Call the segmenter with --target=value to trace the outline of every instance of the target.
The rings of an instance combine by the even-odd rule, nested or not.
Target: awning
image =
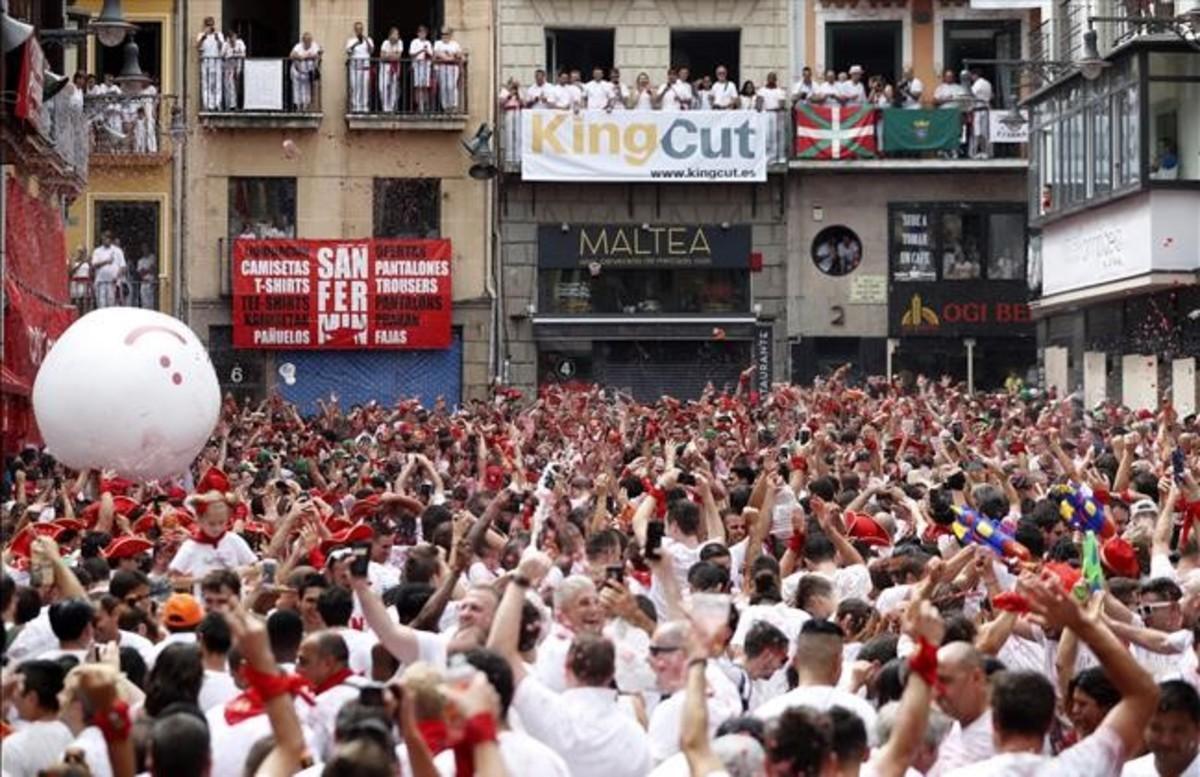
[[[1153,272],[1042,297],[1030,302],[1031,315],[1035,319],[1068,310],[1124,297],[1152,293],[1200,284],[1200,278],[1195,271],[1177,271],[1173,272]]]

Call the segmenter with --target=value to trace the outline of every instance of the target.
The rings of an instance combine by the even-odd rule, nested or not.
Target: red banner
[[[10,278],[16,278],[23,286],[51,299],[66,302],[68,298],[67,278],[68,266],[65,257],[65,245],[63,221],[59,211],[31,195],[16,176],[9,176],[6,181],[6,204],[8,211],[5,216],[7,272]]]
[[[445,349],[451,346],[452,293],[451,266],[452,253],[450,240],[269,240],[237,239],[233,251],[233,340],[235,348],[272,349]]]
[[[21,288],[11,277],[5,281],[6,302],[4,354],[5,382],[14,384],[4,390],[27,394],[30,390],[40,364],[54,343],[75,319],[77,312],[73,305],[55,304]]]
[[[36,36],[31,36],[25,44],[22,56],[14,114],[19,118],[26,120],[41,133],[47,129],[41,126],[41,111],[45,66],[44,56]]]

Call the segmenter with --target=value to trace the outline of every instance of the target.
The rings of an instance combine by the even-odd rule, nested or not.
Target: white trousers
[[[443,64],[436,66],[438,97],[440,109],[444,112],[453,112],[459,109],[459,86],[458,82],[460,69],[458,65],[447,65]]]
[[[222,61],[217,58],[203,58],[201,65],[202,99],[204,111],[217,111],[221,109],[222,89]]]
[[[364,113],[369,110],[369,100],[370,60],[351,59],[349,64],[350,84],[350,104],[351,112]]]
[[[381,108],[382,112],[396,112],[399,93],[399,75],[401,66],[399,62],[384,61],[380,63],[378,79]]]

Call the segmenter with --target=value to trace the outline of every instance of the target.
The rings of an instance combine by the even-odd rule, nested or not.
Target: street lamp
[[[1098,47],[1098,37],[1096,31],[1091,28],[1091,19],[1089,19],[1089,28],[1084,34],[1084,44],[1083,55],[1077,63],[1082,76],[1089,81],[1093,81],[1099,78],[1103,71],[1110,63],[1101,57]]]
[[[127,34],[136,30],[136,26],[126,21],[123,16],[121,4],[121,0],[105,0],[100,16],[90,21],[88,25],[88,31],[96,35],[97,40],[105,47],[113,47],[118,45],[125,39]]]
[[[139,94],[151,80],[140,68],[139,57],[139,48],[134,40],[134,35],[129,33],[123,52],[124,57],[122,70],[115,80],[120,86],[123,92],[127,94]]]

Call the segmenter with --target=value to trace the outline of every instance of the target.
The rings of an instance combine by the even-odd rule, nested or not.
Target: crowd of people
[[[760,395],[751,367],[734,387],[710,388],[697,400],[640,404],[612,389],[546,387],[534,398],[500,386],[487,402],[342,406],[333,395],[308,416],[274,396],[257,404],[226,398],[219,425],[191,471],[171,481],[131,482],[110,471],[69,472],[47,452],[32,447],[6,462],[3,484],[4,774],[191,775],[728,775],[1109,775],[1179,777],[1200,772],[1200,702],[1196,636],[1200,631],[1200,423],[1165,404],[1154,410],[1099,406],[1026,388],[974,396],[949,380],[851,382],[845,368],[809,386],[778,385]]]
[[[449,27],[443,28],[437,41],[430,41],[428,27],[421,25],[406,48],[397,27],[390,28],[387,37],[376,46],[375,40],[365,33],[363,22],[354,22],[352,33],[344,45],[348,78],[348,113],[385,112],[461,112],[466,54]],[[195,44],[201,59],[201,97],[204,111],[228,111],[243,108],[240,98],[247,48],[235,30],[219,31],[212,17],[207,17]],[[289,53],[288,76],[291,88],[290,101],[292,109],[306,111],[314,107],[314,84],[321,79],[321,65],[324,49],[305,31]]]
[[[69,293],[73,304],[82,314],[97,308],[117,306],[128,306],[157,310],[159,273],[157,257],[149,243],[141,243],[137,260],[128,261],[120,239],[107,230],[100,234],[100,241],[90,254],[84,246],[78,247],[69,269]]]

